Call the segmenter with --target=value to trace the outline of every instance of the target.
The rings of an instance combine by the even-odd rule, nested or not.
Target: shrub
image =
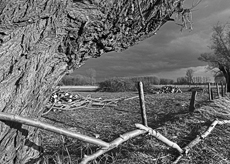
[[[111,78],[113,79],[108,79],[104,81],[99,83],[100,91],[115,92],[120,92],[131,91],[135,90],[135,84],[132,82],[128,80],[126,80],[122,78]]]
[[[114,78],[108,79],[104,81],[99,83],[100,91],[111,92],[120,92],[133,91],[137,91],[137,85],[139,81],[142,81],[143,83],[145,93],[146,92],[150,90],[153,86],[151,85],[157,84],[155,83],[159,84],[159,79],[156,77],[136,77],[132,78]]]

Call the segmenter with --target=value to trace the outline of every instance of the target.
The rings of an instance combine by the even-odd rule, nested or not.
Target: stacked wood
[[[179,87],[173,86],[164,86],[160,88],[155,88],[150,90],[150,93],[156,94],[169,93],[182,93],[181,89]]]
[[[70,93],[62,91],[58,92],[57,92],[52,95],[50,99],[50,102],[53,103],[58,103],[58,104],[71,102],[76,100],[80,98],[80,96],[78,94],[74,95]]]

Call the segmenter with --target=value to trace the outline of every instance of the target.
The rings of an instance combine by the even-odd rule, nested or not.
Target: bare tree
[[[194,70],[192,69],[188,69],[186,72],[186,78],[189,84],[193,83]]]
[[[4,112],[42,120],[41,115],[44,111],[44,107],[59,81],[64,75],[81,66],[87,59],[100,56],[104,53],[112,51],[120,51],[156,34],[162,25],[168,21],[172,21],[171,16],[175,11],[180,11],[183,6],[183,0],[158,1],[152,0],[46,0],[0,0],[0,112]],[[32,127],[9,121],[0,121],[0,164],[18,163],[22,164],[31,163],[35,164],[39,163],[42,151],[41,146],[39,132],[37,128]]]
[[[91,68],[90,67],[87,71],[86,69],[87,74],[88,74],[91,80],[91,84],[94,85],[96,81],[96,70]]]
[[[228,85],[227,91],[230,92],[230,25],[228,24],[223,25],[219,24],[217,24],[217,25],[213,27],[213,34],[211,39],[212,43],[213,44],[209,47],[212,51],[211,53],[207,53],[201,54],[201,55],[198,59],[202,61],[207,62],[209,65],[209,69],[214,70],[218,69],[218,71],[217,73],[221,72],[224,76]]]
[[[177,84],[188,84],[187,78],[185,77],[178,77],[177,80]]]

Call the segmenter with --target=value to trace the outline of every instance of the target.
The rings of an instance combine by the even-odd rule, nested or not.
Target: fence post
[[[213,88],[211,88],[211,100],[214,100]]]
[[[220,84],[216,83],[216,86],[218,98],[220,98],[219,85]]]
[[[144,83],[140,82],[138,84],[139,97],[141,110],[142,122],[142,123],[144,126],[148,126],[147,123],[147,118],[145,104],[144,93],[143,88],[143,84]]]
[[[211,85],[212,84],[208,83],[208,88],[209,100],[209,101],[213,100],[211,98]]]
[[[227,81],[225,84],[225,96],[227,93],[227,89],[228,85],[227,87]]]
[[[224,97],[224,86],[222,81],[221,84],[221,96]]]
[[[195,108],[195,103],[197,92],[198,91],[192,91],[192,94],[190,102],[189,111],[189,112],[193,113],[191,112],[194,112]]]

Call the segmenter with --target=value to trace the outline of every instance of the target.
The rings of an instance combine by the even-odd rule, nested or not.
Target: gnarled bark
[[[230,70],[229,66],[227,66],[219,65],[219,69],[223,74],[225,78],[227,86],[227,92],[230,92]]]
[[[79,67],[89,58],[102,56],[101,54],[111,51],[119,51],[127,48],[148,37],[154,35],[164,23],[170,20],[170,16],[182,6],[181,0],[90,0],[29,0],[0,0],[0,111],[19,115],[36,119],[40,119],[43,108],[57,83],[65,74]],[[11,122],[0,121],[0,164],[9,163],[35,163],[39,161],[42,150],[40,146],[39,130],[35,128]]]

